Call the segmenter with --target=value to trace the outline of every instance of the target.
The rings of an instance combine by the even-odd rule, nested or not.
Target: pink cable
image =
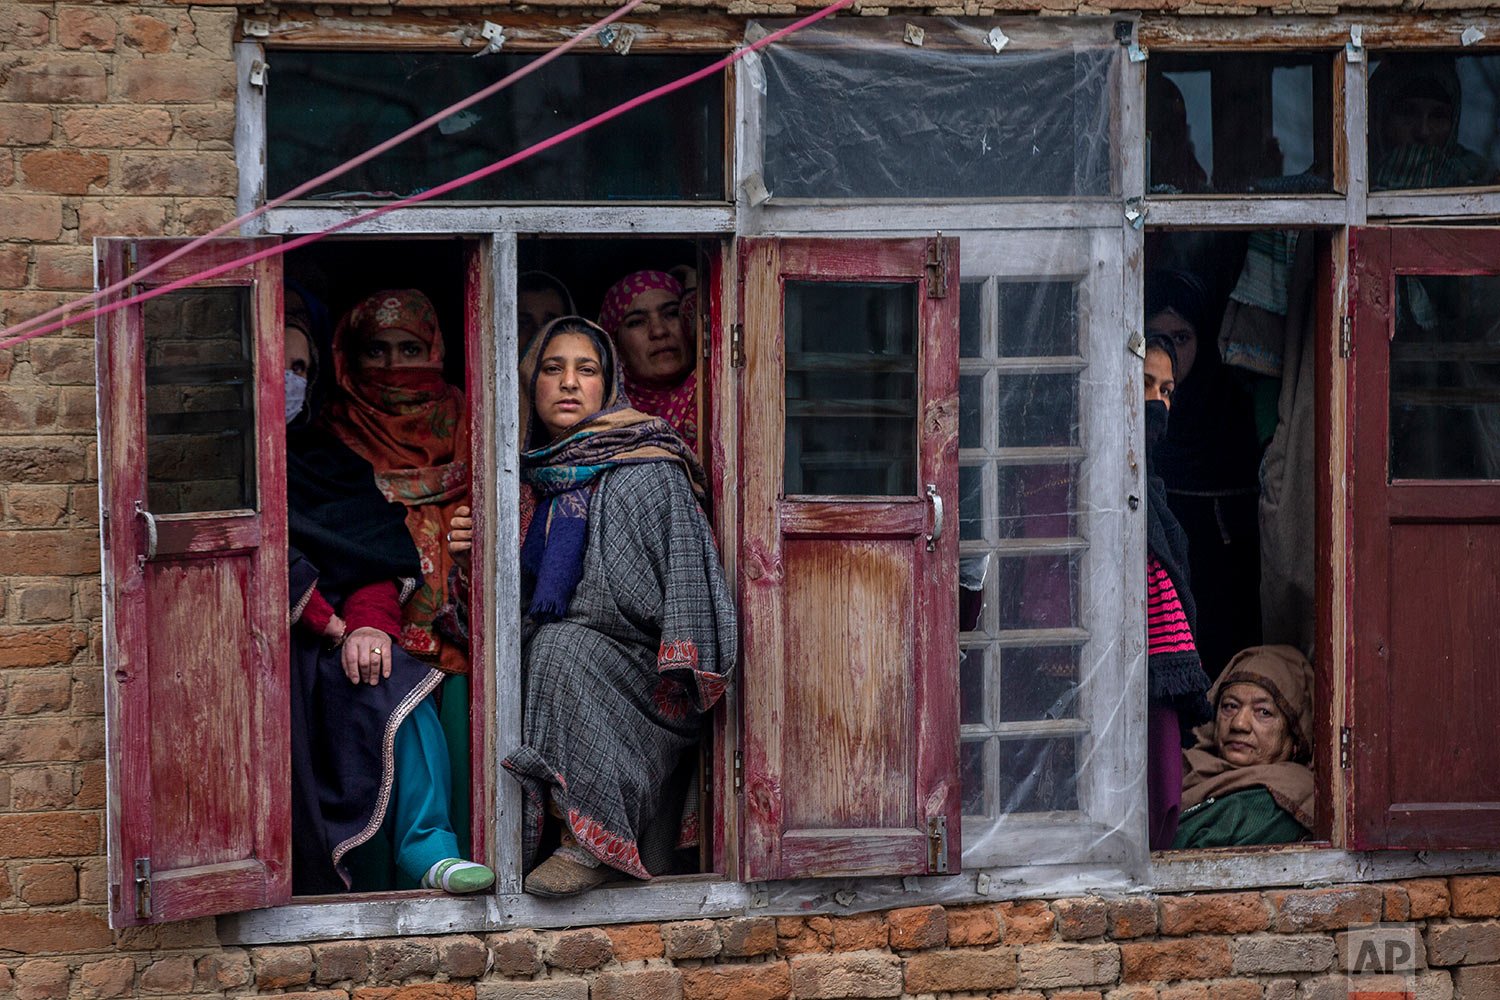
[[[0,348],[27,340],[16,335],[79,306],[90,304],[124,289],[192,251],[204,243],[307,193],[392,149],[450,116],[500,92],[559,57],[606,26],[631,12],[646,0],[629,0],[624,5],[561,44],[499,80],[421,121],[398,134],[249,212],[176,249],[115,284],[16,324],[0,332]]]
[[[314,233],[304,235],[92,310],[75,317],[55,322],[0,343],[1,350],[71,325],[107,315],[127,306],[137,304],[300,247],[401,208],[420,203],[503,170],[652,101],[686,87],[718,72],[744,57],[806,27],[851,4],[854,0],[836,0],[815,13],[783,27],[703,68],[646,92],[516,153],[463,176],[424,191],[381,206]],[[64,311],[75,305],[60,307]],[[93,301],[96,297],[79,301]]]

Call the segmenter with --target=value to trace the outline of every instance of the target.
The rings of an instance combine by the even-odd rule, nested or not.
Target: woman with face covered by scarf
[[[630,274],[611,287],[605,296],[599,324],[613,339],[623,365],[621,387],[634,409],[663,419],[696,451],[698,436],[696,369],[691,319],[682,312],[683,288],[679,280],[666,272],[645,270]]]
[[[393,641],[401,626],[401,603],[420,579],[420,559],[405,526],[405,509],[380,494],[370,465],[317,423],[329,350],[318,301],[298,292],[300,304],[288,308],[285,326],[289,569],[292,610],[291,660],[293,885],[298,894],[391,888],[391,862],[407,882],[459,892],[476,891],[494,882],[490,869],[461,860],[449,817],[449,774],[446,741],[429,695],[442,680],[442,672],[410,656]],[[389,826],[389,844],[376,834]]]
[[[1392,54],[1385,57],[1370,78],[1370,140],[1371,186],[1375,190],[1477,186],[1495,183],[1497,172],[1493,163],[1461,145],[1458,139],[1462,100],[1462,87],[1451,56]]]
[[[438,633],[434,621],[446,601],[451,558],[443,541],[455,509],[467,500],[470,484],[468,416],[463,393],[443,379],[444,342],[431,301],[420,290],[384,290],[362,300],[339,321],[332,346],[335,390],[320,421],[350,449],[373,466],[380,493],[406,507],[406,527],[419,553],[422,583],[403,607],[399,643],[407,652],[447,674],[437,696],[454,776],[450,810],[463,847],[467,843],[469,804],[468,650]]]
[[[600,328],[579,317],[563,317],[538,335],[522,361],[523,477],[537,495],[537,509],[524,531],[521,558],[523,592],[524,744],[501,763],[524,788],[523,845],[530,871],[524,890],[542,896],[573,895],[622,874],[642,879],[671,871],[673,849],[691,843],[696,810],[685,806],[692,760],[703,717],[725,689],[737,646],[735,612],[702,502],[705,478],[695,456],[664,421],[632,409],[618,389],[621,378],[612,343]],[[549,814],[557,821],[561,844],[545,858],[544,835]],[[453,544],[465,548],[469,540],[466,521]]]
[[[1192,728],[1209,717],[1204,693],[1209,687],[1195,644],[1196,608],[1189,580],[1187,537],[1168,506],[1165,486],[1156,468],[1156,454],[1168,428],[1168,416],[1176,388],[1177,354],[1170,339],[1156,334],[1147,338],[1145,353],[1145,433],[1147,477],[1148,776],[1149,842],[1153,851],[1170,847],[1178,822],[1182,780],[1181,747],[1188,745]]]

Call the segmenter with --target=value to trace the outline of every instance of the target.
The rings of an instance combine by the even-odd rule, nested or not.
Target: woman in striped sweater
[[[1204,694],[1211,685],[1200,661],[1194,637],[1196,610],[1190,587],[1187,536],[1167,505],[1165,486],[1155,467],[1155,449],[1165,435],[1172,394],[1175,389],[1176,354],[1172,341],[1162,335],[1147,339],[1144,368],[1147,503],[1148,749],[1149,842],[1153,851],[1170,847],[1176,831],[1181,804],[1183,746],[1192,746],[1192,728],[1209,719],[1212,713]]]

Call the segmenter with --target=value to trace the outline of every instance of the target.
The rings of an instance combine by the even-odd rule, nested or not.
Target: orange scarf
[[[451,674],[468,672],[467,651],[444,640],[433,628],[434,619],[447,600],[447,583],[452,562],[444,540],[455,508],[468,501],[470,474],[467,409],[462,392],[442,379],[443,341],[431,303],[419,290],[383,291],[362,301],[339,322],[332,345],[338,393],[322,417],[335,434],[375,468],[377,484],[386,497],[407,506],[406,525],[419,551],[424,581],[404,607],[400,644],[410,652],[430,660]],[[357,368],[357,354],[371,335],[390,329],[406,331],[424,344],[427,353],[417,364],[390,368]]]

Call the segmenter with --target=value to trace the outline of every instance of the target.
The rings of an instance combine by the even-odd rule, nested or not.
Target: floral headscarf
[[[697,447],[698,417],[695,369],[691,368],[682,381],[675,386],[663,389],[648,387],[635,380],[628,368],[623,372],[622,387],[634,408],[644,413],[663,418],[695,451]],[[600,326],[612,337],[617,339],[619,329],[634,300],[643,293],[655,289],[663,290],[680,300],[684,300],[683,285],[667,272],[644,270],[630,274],[612,286],[606,294],[600,317]],[[685,314],[681,322],[691,324],[692,316]],[[689,326],[689,344],[693,341],[692,330]],[[695,294],[691,304],[697,304]]]
[[[323,414],[324,423],[345,443],[374,467],[379,488],[386,497],[407,506],[407,526],[420,553],[424,583],[404,607],[400,644],[410,652],[433,660],[450,673],[467,671],[467,652],[442,640],[433,629],[433,619],[444,604],[451,560],[444,539],[454,509],[468,499],[470,480],[467,409],[462,392],[442,379],[443,340],[432,304],[425,294],[415,289],[381,291],[360,302],[339,322],[332,343],[337,392]],[[369,337],[391,328],[408,332],[427,347],[420,364],[390,368],[359,368],[356,354]]]

